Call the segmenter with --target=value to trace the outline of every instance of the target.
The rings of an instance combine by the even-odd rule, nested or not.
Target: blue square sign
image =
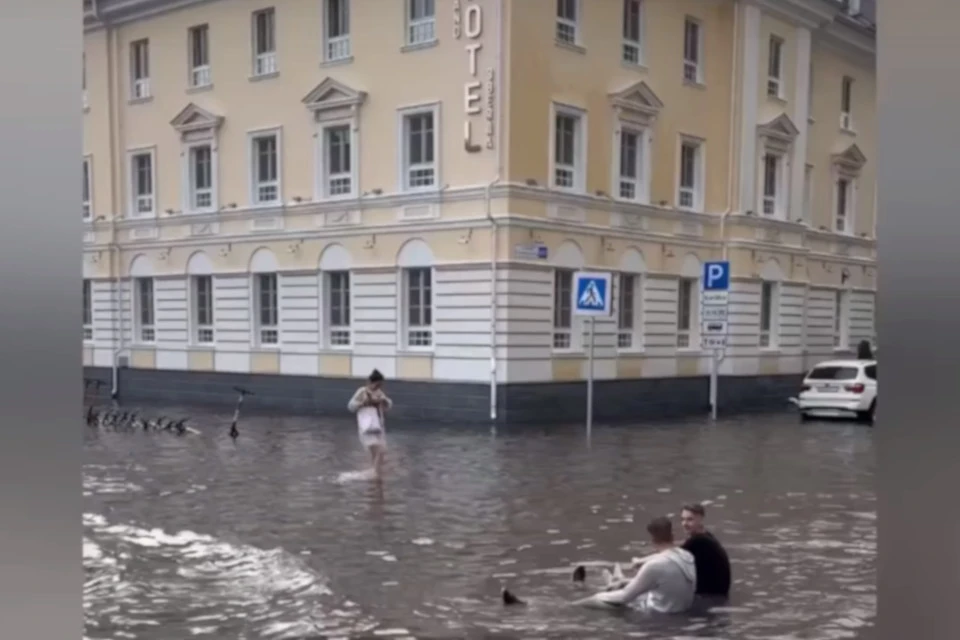
[[[575,315],[584,316],[598,316],[609,315],[612,313],[611,288],[612,278],[610,273],[575,272],[574,276],[573,297],[572,305]]]
[[[703,268],[702,287],[703,291],[728,291],[730,284],[730,265],[729,261],[704,262]]]

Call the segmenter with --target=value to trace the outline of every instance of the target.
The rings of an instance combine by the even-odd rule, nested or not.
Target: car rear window
[[[877,365],[869,365],[865,367],[865,373],[867,377],[871,380],[877,380]]]
[[[808,374],[807,378],[813,380],[848,380],[855,379],[859,371],[857,367],[847,366],[821,366],[815,368]]]

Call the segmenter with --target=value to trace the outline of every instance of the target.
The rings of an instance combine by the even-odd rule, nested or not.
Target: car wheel
[[[807,422],[811,419],[807,412],[800,412],[799,416],[801,422]]]
[[[861,422],[872,425],[873,423],[876,410],[877,401],[875,398],[867,411],[858,412],[858,420]]]

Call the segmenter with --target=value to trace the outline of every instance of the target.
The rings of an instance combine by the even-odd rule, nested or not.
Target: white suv
[[[805,376],[799,396],[792,400],[800,412],[801,418],[806,419],[812,417],[843,417],[850,416],[872,424],[875,415],[877,402],[877,360],[839,360],[823,362],[817,365]]]

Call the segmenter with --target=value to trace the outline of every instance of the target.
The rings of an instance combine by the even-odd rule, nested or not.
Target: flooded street
[[[390,428],[386,479],[380,491],[373,482],[339,482],[339,474],[367,466],[353,423],[303,418],[243,418],[237,442],[225,437],[229,415],[193,415],[191,423],[202,435],[85,431],[83,539],[87,639],[441,637],[719,638],[745,640],[853,638],[871,622],[875,609],[875,456],[872,429],[848,423],[801,423],[791,414],[726,421],[595,427],[589,442],[582,426],[492,432],[486,429]],[[567,607],[565,603],[585,594],[570,583],[570,568],[577,562],[624,561],[647,552],[645,525],[653,515],[678,514],[682,502],[706,502],[708,525],[726,546],[733,562],[734,588],[730,605],[701,615],[660,619]],[[528,601],[529,607],[504,608],[497,597],[503,584]]]

